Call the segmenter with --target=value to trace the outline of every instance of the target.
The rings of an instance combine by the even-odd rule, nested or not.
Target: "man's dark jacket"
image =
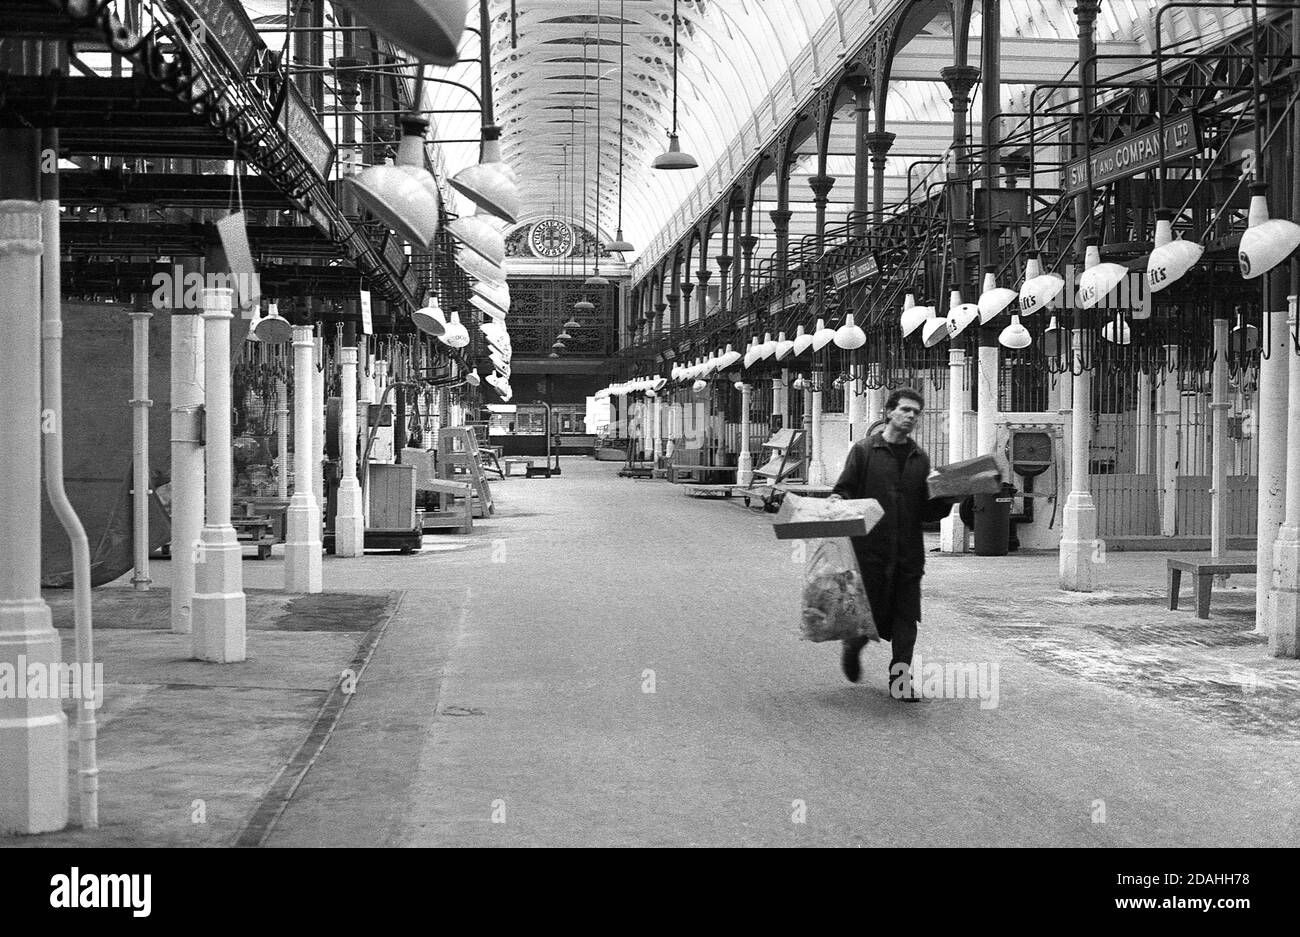
[[[922,523],[940,519],[950,513],[951,499],[929,499],[926,480],[931,470],[929,456],[909,438],[910,451],[902,467],[881,433],[877,433],[852,445],[843,471],[833,491],[845,499],[874,498],[884,510],[884,516],[867,536],[851,538],[872,611],[882,635],[887,635],[896,620],[921,621],[921,580],[924,572],[925,556]]]

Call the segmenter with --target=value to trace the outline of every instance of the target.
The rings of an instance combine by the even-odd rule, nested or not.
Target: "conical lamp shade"
[[[480,281],[475,283],[473,287],[474,292],[479,294],[505,312],[509,311],[511,299],[509,287],[503,284],[498,285]]]
[[[1048,325],[1044,332],[1044,354],[1050,358],[1059,358],[1064,352],[1064,331],[1058,325],[1056,316],[1052,315]]]
[[[1049,305],[1064,290],[1065,282],[1059,275],[1048,273],[1027,278],[1019,291],[1020,307],[1020,315],[1029,315]]]
[[[950,338],[954,338],[961,334],[964,330],[981,318],[981,313],[978,305],[970,303],[962,303],[959,293],[955,290],[950,293],[949,313],[947,319],[947,325]],[[1013,299],[1016,294],[1012,293]]]
[[[428,122],[416,117],[406,116],[401,119],[404,135],[399,147],[397,164],[372,166],[357,174],[346,176],[345,181],[352,187],[359,202],[386,225],[396,231],[407,240],[426,248],[430,246],[439,228],[441,199],[433,176],[424,167],[424,132]]]
[[[805,332],[804,328],[801,324],[797,328],[794,340],[793,351],[794,355],[799,356],[805,353],[813,344],[813,336]]]
[[[614,252],[625,253],[633,251],[635,249],[631,243],[625,240],[621,227],[617,230],[616,239],[605,247],[608,252]]]
[[[760,360],[765,360],[774,355],[776,348],[776,343],[770,333],[766,333],[763,341],[759,347],[759,354]]]
[[[1086,247],[1085,268],[1079,279],[1079,287],[1076,298],[1080,308],[1086,309],[1093,308],[1106,299],[1109,295],[1127,275],[1129,269],[1119,264],[1101,262],[1098,245],[1093,244]]]
[[[477,294],[471,294],[469,301],[476,308],[485,315],[498,322],[503,322],[506,317],[506,313],[501,310],[482,296]]]
[[[1129,326],[1123,319],[1111,319],[1102,329],[1102,337],[1106,340],[1115,344],[1128,345],[1131,341],[1131,334]]]
[[[910,292],[906,294],[900,319],[900,325],[905,339],[922,326],[929,314],[928,310],[924,307],[918,307],[915,302],[914,295]]]
[[[707,382],[703,380],[696,380],[692,386],[692,391],[697,394],[700,394],[707,390],[708,386]]]
[[[505,255],[504,236],[484,216],[476,214],[451,220],[447,226],[449,232],[463,245],[498,267],[504,263]]]
[[[937,316],[936,310],[932,307],[928,307],[930,313],[922,327],[922,336],[924,347],[934,347],[949,338],[947,318]]]
[[[481,209],[512,224],[517,223],[521,206],[517,184],[501,160],[499,139],[484,140],[483,151],[480,163],[460,171],[449,180],[450,185]],[[499,133],[496,127],[491,129],[495,133]]]
[[[678,135],[674,132],[668,133],[669,147],[666,152],[656,157],[652,162],[652,168],[662,170],[678,170],[693,169],[698,167],[698,162],[690,155],[681,151]]]
[[[467,19],[470,0],[338,0],[362,23],[369,26],[420,61],[446,67],[457,63],[459,42]]]
[[[866,342],[866,336],[863,330],[857,325],[853,316],[849,315],[843,325],[835,332],[833,340],[836,346],[845,350],[854,350],[862,347]]]
[[[414,311],[411,315],[412,322],[418,330],[426,334],[440,338],[444,336],[447,328],[447,324],[436,298],[430,297],[425,306]]]
[[[257,325],[262,321],[261,308],[260,303],[253,307],[253,316],[249,323],[249,330],[245,338],[246,341],[251,341],[255,342],[260,341],[256,334]]]
[[[458,312],[452,309],[445,333],[438,338],[451,348],[463,348],[469,344],[470,337],[464,325],[460,323]]]
[[[732,345],[728,344],[724,353],[720,356],[718,370],[727,370],[736,364],[742,357],[740,353],[733,350]]]
[[[1242,236],[1238,251],[1238,259],[1243,279],[1254,279],[1271,270],[1292,254],[1300,244],[1300,226],[1290,221],[1279,219],[1270,219],[1266,196],[1257,190],[1252,196],[1249,218],[1251,224]]]
[[[584,286],[588,287],[597,288],[608,286],[610,281],[596,272],[584,281]]]
[[[1013,302],[1018,298],[1018,294],[1013,290],[997,286],[995,274],[989,270],[985,275],[983,283],[983,291],[977,301],[977,305],[980,323],[986,324],[999,315]]]
[[[465,379],[466,383],[476,387],[480,385],[481,379],[479,375],[474,371],[466,372]]]
[[[758,359],[758,341],[757,337],[752,337],[751,341],[744,354],[743,359],[743,366],[747,369],[753,365]]]
[[[781,360],[793,352],[794,344],[793,340],[787,340],[784,332],[781,332],[778,337],[774,355],[776,360]]]
[[[816,328],[813,335],[812,348],[814,353],[819,352],[829,344],[834,341],[836,331],[825,326],[824,320],[819,318],[816,324]]]
[[[293,340],[293,327],[286,319],[279,315],[277,303],[270,303],[268,307],[268,314],[257,323],[256,334],[259,341],[270,343],[286,343]]]
[[[1175,240],[1172,235],[1172,218],[1162,218],[1157,221],[1154,248],[1148,259],[1146,270],[1149,289],[1152,293],[1158,292],[1176,283],[1198,262],[1204,251],[1204,247],[1197,243],[1181,239]]]
[[[499,264],[495,264],[485,258],[474,250],[465,249],[455,251],[455,261],[460,268],[474,278],[487,284],[495,286],[503,286],[506,281],[506,274],[504,268]]]
[[[1023,349],[1031,344],[1032,339],[1027,329],[1022,325],[1018,314],[1013,314],[1011,323],[1002,330],[998,339],[1000,344],[1010,349]]]

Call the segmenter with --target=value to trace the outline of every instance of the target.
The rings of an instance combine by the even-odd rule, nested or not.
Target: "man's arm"
[[[830,495],[831,500],[856,497],[861,485],[861,475],[865,466],[862,448],[854,444],[850,449],[845,465]]]

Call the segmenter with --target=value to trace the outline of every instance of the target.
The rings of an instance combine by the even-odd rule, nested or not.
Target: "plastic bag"
[[[824,539],[810,542],[811,551],[806,562],[803,581],[801,625],[804,639],[816,642],[856,638],[879,639],[851,541],[844,539]]]

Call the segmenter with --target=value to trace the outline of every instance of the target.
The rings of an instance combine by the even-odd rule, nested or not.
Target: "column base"
[[[753,467],[752,454],[743,450],[739,455],[738,460],[737,483],[739,487],[747,487],[752,483],[753,475]]]
[[[1270,654],[1275,657],[1294,658],[1300,655],[1300,528],[1283,524],[1275,541],[1272,577],[1273,587],[1268,594],[1267,619]]]
[[[955,504],[951,513],[940,520],[940,538],[939,552],[951,554],[965,553],[967,549],[968,533],[966,528],[959,515],[959,509]]]
[[[1096,510],[1090,492],[1071,492],[1067,499],[1063,514],[1062,538],[1059,549],[1059,561],[1060,588],[1067,591],[1090,592],[1095,590],[1095,566],[1103,546],[1096,538]]]
[[[34,834],[61,830],[68,824],[68,725],[57,690],[61,659],[61,644],[46,603],[40,599],[21,601],[0,603],[0,729],[0,825],[0,833]],[[44,690],[29,681],[31,664],[44,671]],[[28,687],[38,691],[38,698],[27,698]]]
[[[246,659],[246,601],[242,586],[242,547],[233,528],[228,526],[205,526],[200,536],[198,557],[195,566],[195,593],[193,600],[192,654],[196,659],[221,663],[238,662]]]
[[[287,511],[286,522],[285,571],[285,588],[286,592],[314,594],[322,592],[322,545],[316,533],[318,510],[313,496],[305,492],[294,494]]]
[[[364,554],[364,518],[362,512],[362,492],[359,482],[353,477],[340,483],[337,495],[337,507],[334,532],[335,554],[341,557],[356,557]]]

